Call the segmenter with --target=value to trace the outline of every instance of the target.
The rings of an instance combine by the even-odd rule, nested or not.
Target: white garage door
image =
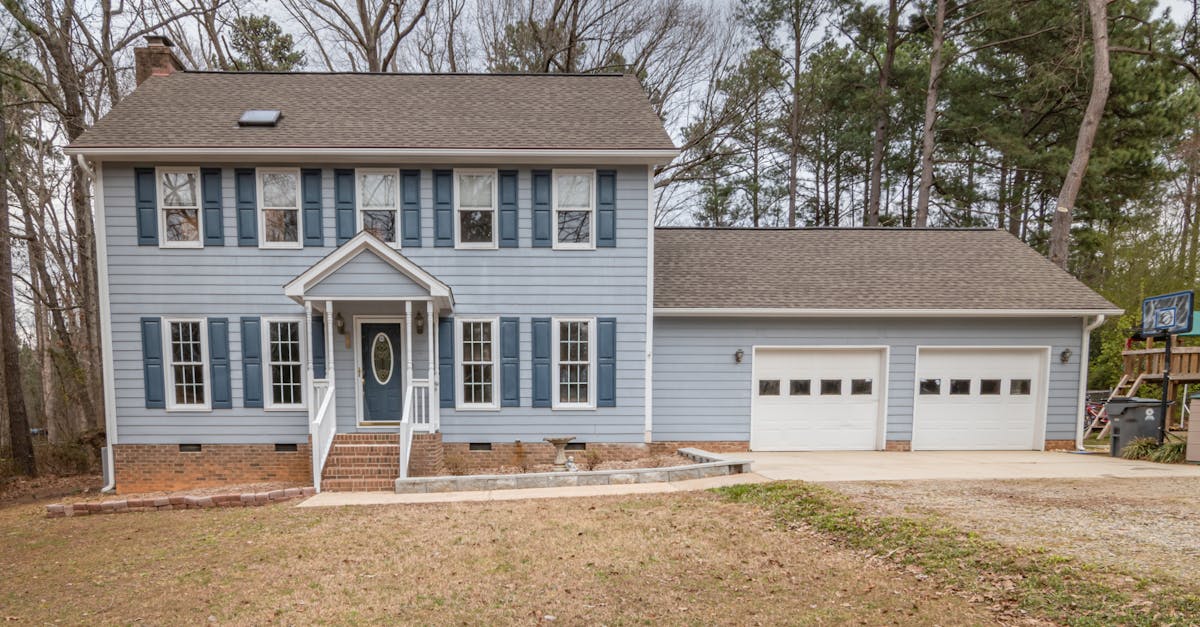
[[[871,450],[879,448],[878,435],[886,386],[884,382],[884,351],[880,349],[826,349],[756,348],[754,352],[754,373],[751,430],[751,449],[758,451],[824,450]]]
[[[918,350],[916,390],[912,446],[913,450],[1020,450],[1041,449],[1045,404],[1047,353],[1046,349],[967,349],[923,348]]]

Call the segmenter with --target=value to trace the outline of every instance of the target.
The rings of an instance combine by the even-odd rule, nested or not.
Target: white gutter
[[[1084,450],[1083,441],[1084,437],[1083,433],[1086,410],[1086,400],[1087,378],[1089,365],[1090,345],[1090,333],[1107,319],[1102,313],[1092,323],[1087,323],[1084,317],[1081,343],[1080,370],[1076,438],[1076,450]]]
[[[638,163],[655,164],[668,163],[680,153],[674,149],[479,149],[457,148],[392,148],[262,147],[247,148],[233,147],[83,147],[67,147],[64,152],[69,155],[110,160],[127,159],[193,162],[206,159],[239,160],[245,161],[270,159],[290,162],[315,161],[331,158],[356,159],[363,161],[402,162],[416,162],[432,160],[456,161],[466,163],[502,159],[512,163],[563,162]]]
[[[102,359],[103,398],[104,404],[106,444],[105,453],[110,473],[109,482],[100,490],[105,493],[112,492],[116,486],[116,475],[113,448],[117,441],[115,399],[115,382],[113,368],[113,356],[109,294],[103,184],[101,179],[103,163],[97,163],[95,170],[89,166],[83,155],[76,154],[76,161],[93,185],[94,230],[96,239],[97,273]]]
[[[801,318],[824,317],[930,317],[944,318],[965,317],[990,317],[999,318],[1022,317],[1077,317],[1118,315],[1123,312],[1117,309],[1107,310],[1048,309],[828,309],[780,308],[664,308],[654,308],[654,316],[679,317],[788,317]]]

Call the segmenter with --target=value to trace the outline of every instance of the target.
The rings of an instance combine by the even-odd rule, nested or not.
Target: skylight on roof
[[[239,126],[258,126],[271,127],[276,126],[281,116],[280,110],[248,110],[243,113],[238,122]]]

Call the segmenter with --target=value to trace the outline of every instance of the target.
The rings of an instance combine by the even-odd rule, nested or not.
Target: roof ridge
[[[987,227],[914,227],[864,226],[816,226],[794,227],[747,227],[725,226],[710,227],[700,226],[655,226],[656,231],[676,230],[681,231],[736,231],[759,232],[836,231],[874,231],[897,232],[1007,232],[997,228]]]
[[[343,75],[354,76],[387,76],[408,77],[419,76],[442,77],[605,77],[610,78],[631,76],[631,74],[620,72],[586,73],[540,73],[518,72],[383,72],[341,71],[320,71],[308,70],[292,71],[242,70],[233,71],[225,70],[200,70],[188,69],[176,74],[247,76],[258,75],[310,75],[333,76]]]

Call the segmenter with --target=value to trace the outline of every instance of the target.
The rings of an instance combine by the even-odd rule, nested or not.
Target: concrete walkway
[[[752,460],[755,473],[773,480],[801,480],[814,482],[867,481],[940,479],[1034,479],[1079,478],[1194,477],[1200,477],[1200,465],[1162,464],[1113,458],[1106,455],[1062,452],[1012,451],[993,452],[893,452],[865,451],[861,452],[746,453],[737,456]]]
[[[753,472],[700,479],[673,482],[521,489],[432,493],[398,494],[383,492],[323,492],[305,500],[297,507],[322,507],[331,506],[397,504],[496,501],[528,499],[604,496],[663,493],[699,490],[738,484],[766,482],[770,480]]]

